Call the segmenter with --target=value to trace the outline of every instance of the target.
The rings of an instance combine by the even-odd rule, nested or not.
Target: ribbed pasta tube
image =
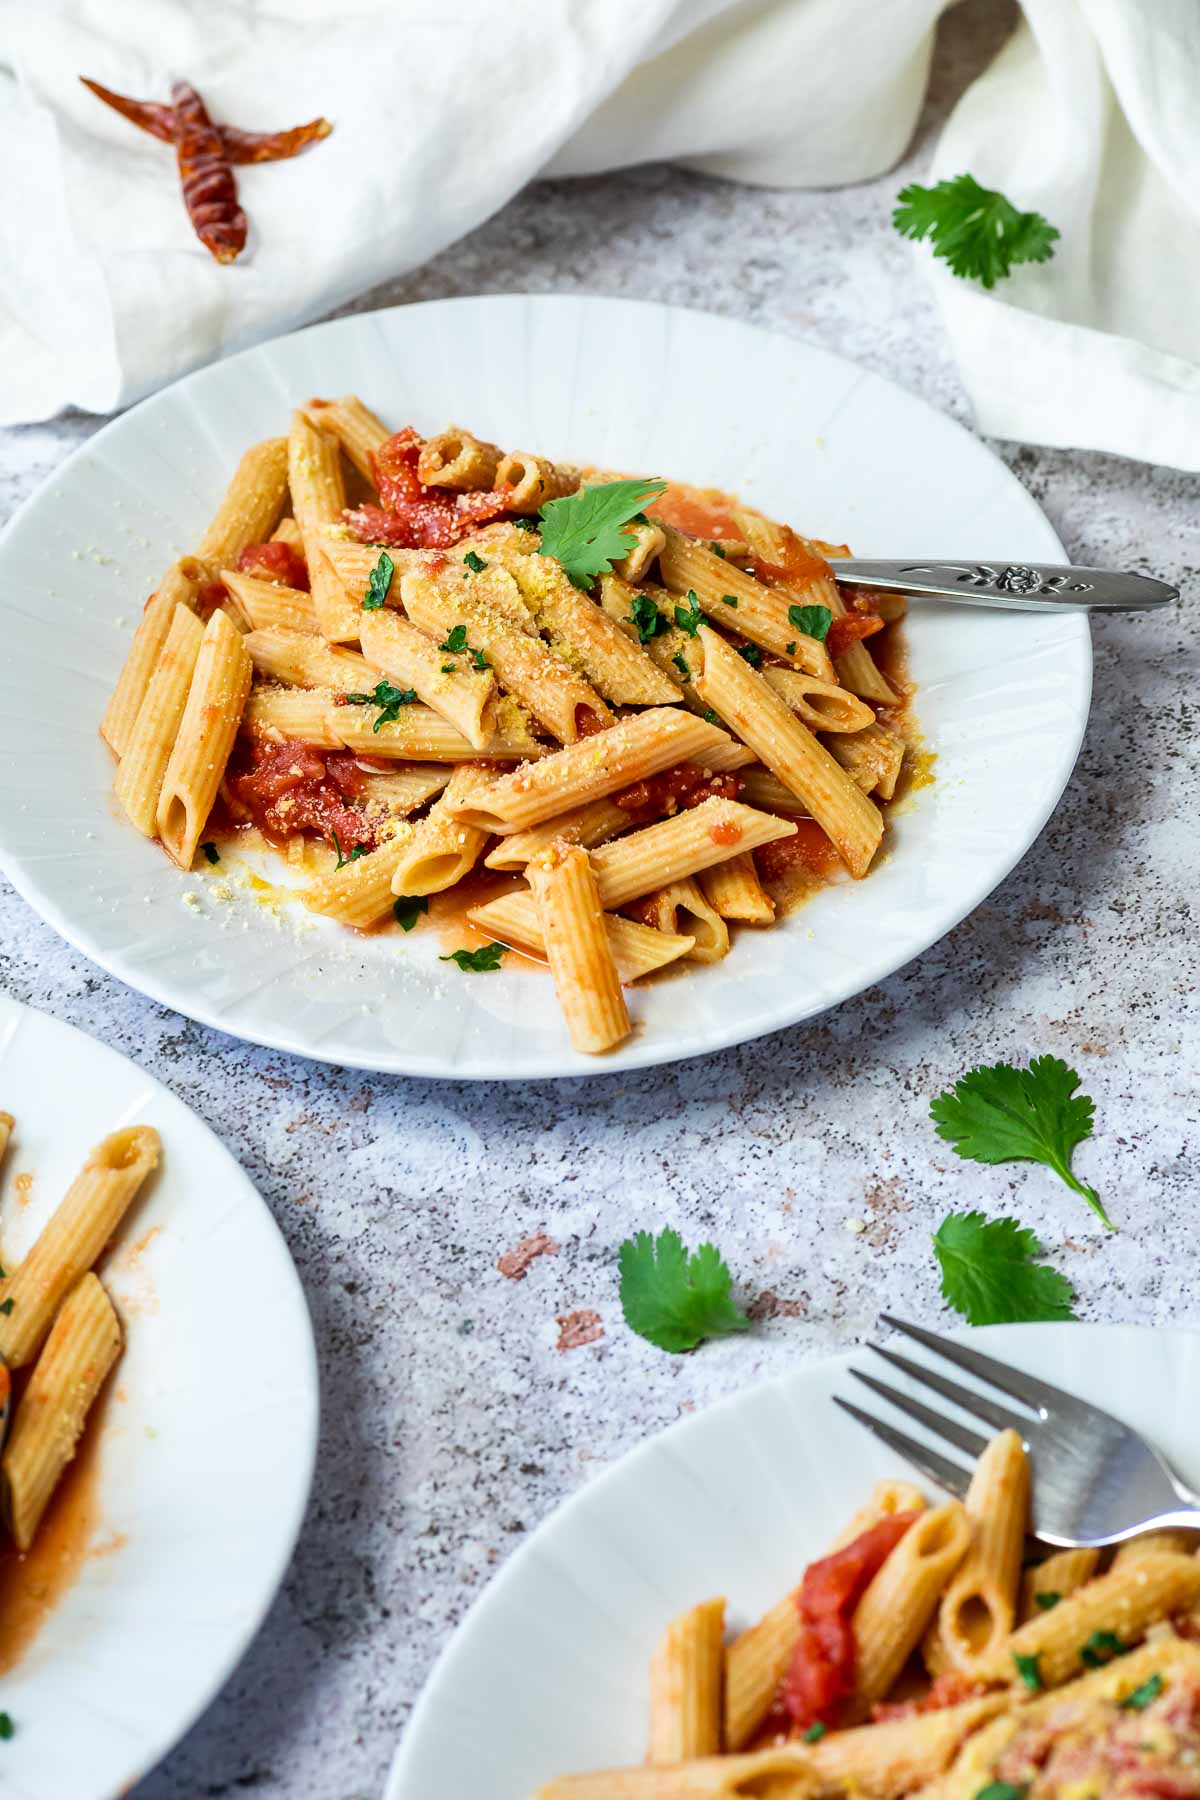
[[[765,680],[799,718],[813,730],[834,733],[856,732],[872,726],[875,721],[874,714],[867,704],[842,686],[797,671],[766,667],[763,671]]]
[[[20,1265],[0,1283],[0,1358],[11,1369],[22,1367],[36,1357],[61,1303],[81,1275],[97,1260],[148,1175],[158,1165],[160,1146],[158,1133],[148,1125],[121,1129],[107,1136],[93,1151]]]
[[[756,870],[752,853],[746,852],[700,873],[699,883],[710,906],[725,920],[740,921],[760,926],[773,925],[775,918],[775,904],[763,887]]]
[[[333,727],[332,721],[342,709],[335,708],[335,695],[331,690],[298,689],[270,685],[253,687],[243,713],[242,728],[245,732],[265,736],[274,741],[295,741],[326,749],[344,748],[342,738]]]
[[[288,478],[288,442],[283,436],[258,442],[244,453],[218,509],[196,547],[196,557],[214,571],[236,560],[239,553],[249,545],[266,541],[278,522],[287,496]]]
[[[532,856],[557,841],[590,849],[630,829],[632,822],[630,813],[606,797],[558,815],[526,831],[501,838],[484,860],[487,867],[502,870],[523,868]]]
[[[1021,1439],[1014,1429],[995,1436],[978,1458],[964,1502],[972,1533],[971,1547],[943,1594],[937,1611],[937,1634],[949,1664],[971,1676],[987,1665],[989,1654],[1013,1632],[1029,1506],[1029,1469]]]
[[[340,691],[364,691],[373,687],[377,678],[371,664],[357,652],[329,642],[315,633],[278,627],[251,630],[243,640],[257,673],[274,680],[306,688],[325,687]]]
[[[664,933],[652,927],[608,912],[604,914],[605,930],[620,979],[626,985],[688,955],[695,941],[690,935]],[[532,891],[525,889],[469,910],[468,920],[493,941],[519,945],[534,952],[545,954],[545,946]]]
[[[149,681],[158,661],[178,604],[193,609],[205,571],[193,556],[178,560],[167,572],[155,593],[148,600],[138,624],[131,647],[101,723],[101,734],[118,757],[123,755]]]
[[[884,824],[879,811],[763,679],[710,626],[701,626],[698,633],[704,656],[703,671],[695,683],[701,695],[784,784],[803,801],[856,879],[866,874],[881,839]]]
[[[1113,1558],[1112,1568],[1126,1568],[1136,1563],[1145,1555],[1155,1555],[1165,1551],[1180,1555],[1188,1555],[1195,1547],[1195,1534],[1185,1530],[1164,1529],[1147,1533],[1128,1540],[1118,1546]]]
[[[1052,1609],[1026,1621],[1005,1641],[991,1651],[985,1672],[990,1679],[1012,1680],[1016,1673],[1016,1658],[1033,1659],[1042,1687],[1053,1687],[1081,1671],[1081,1650],[1096,1631],[1113,1633],[1127,1647],[1140,1641],[1149,1626],[1161,1619],[1192,1609],[1200,1598],[1200,1561],[1167,1550],[1148,1553],[1079,1587]]]
[[[683,879],[737,854],[795,834],[794,824],[715,796],[699,805],[597,848],[590,853],[605,910],[619,908],[655,889]]]
[[[713,1756],[721,1750],[721,1693],[725,1599],[715,1598],[695,1605],[670,1623],[655,1649],[650,1668],[650,1729],[647,1762],[669,1766],[700,1757]]]
[[[710,902],[697,879],[687,877],[656,890],[638,903],[639,913],[661,931],[689,933],[695,940],[687,959],[701,963],[721,961],[729,952],[730,943],[728,927],[720,914]]]
[[[396,818],[413,811],[445,789],[453,772],[452,767],[433,764],[414,764],[411,768],[399,767],[386,773],[375,772],[362,775],[361,796],[368,813],[382,811]]]
[[[574,587],[556,560],[538,555],[514,555],[509,561],[509,568],[539,629],[546,635],[552,649],[571,666],[578,667],[603,697],[614,704],[633,705],[672,704],[679,698],[675,684],[662,674],[646,651],[630,637],[603,607]]]
[[[149,838],[157,835],[156,815],[163,779],[182,720],[204,630],[194,613],[184,604],[177,604],[167,637],[151,675],[119,765],[114,786],[116,798],[135,827]]]
[[[222,611],[211,615],[198,653],[184,711],[163,778],[156,814],[157,833],[169,855],[184,869],[189,869],[218,791],[239,727],[251,683],[252,665],[242,637]]]
[[[852,1627],[855,1649],[855,1678],[854,1705],[862,1716],[889,1692],[905,1662],[919,1643],[931,1619],[944,1586],[965,1556],[971,1541],[971,1529],[963,1506],[955,1500],[923,1513],[898,1542],[869,1585],[853,1615]]]
[[[303,410],[294,411],[288,443],[288,469],[293,509],[302,534],[313,603],[322,634],[332,642],[353,642],[358,638],[359,610],[353,605],[326,558],[321,528],[338,522],[347,503],[337,438],[315,427]]]
[[[1039,1564],[1026,1570],[1022,1580],[1022,1599],[1019,1616],[1022,1623],[1049,1609],[1093,1577],[1099,1562],[1099,1551],[1091,1547],[1058,1551]]]
[[[468,766],[456,770],[443,794],[427,816],[415,825],[394,868],[390,889],[395,896],[417,897],[439,892],[455,885],[473,868],[488,840],[488,834],[462,822],[450,809],[460,796],[471,789],[479,772]]]
[[[220,579],[240,608],[250,630],[282,627],[298,631],[316,632],[317,617],[310,593],[229,569],[221,569]]]
[[[457,728],[474,747],[481,750],[495,733],[498,691],[491,670],[474,668],[470,655],[449,655],[438,648],[435,639],[388,608],[363,614],[361,626],[362,651],[368,662],[395,681],[412,687],[423,701]]]
[[[877,793],[882,800],[890,800],[894,794],[903,763],[906,747],[903,740],[877,723],[860,731],[844,734],[831,734],[825,745],[830,753],[865,793]]]
[[[664,585],[676,595],[694,591],[700,608],[724,628],[734,629],[757,645],[787,659],[807,673],[827,681],[835,680],[835,671],[823,644],[799,630],[788,617],[788,606],[796,603],[796,595],[767,587],[703,545],[667,527],[667,542],[658,561]],[[726,596],[738,603],[730,607]]]
[[[366,929],[390,913],[393,904],[392,881],[396,867],[419,828],[402,821],[392,836],[366,855],[344,860],[342,865],[317,878],[300,892],[300,900],[309,910],[337,920],[344,925],[358,929]]]
[[[674,708],[651,708],[549,756],[531,768],[523,768],[497,780],[489,791],[461,814],[472,823],[499,833],[522,831],[594,799],[600,799],[684,760],[692,760],[704,766],[712,766],[711,752],[731,742],[725,733]]]
[[[385,424],[354,394],[331,400],[313,399],[307,403],[305,410],[314,426],[333,435],[350,461],[374,489],[375,483],[373,456],[391,434]]]
[[[8,1147],[15,1124],[14,1115],[5,1111],[0,1111],[0,1161],[2,1161]]]
[[[510,501],[515,511],[536,512],[550,501],[576,491],[580,485],[579,471],[568,466],[555,464],[545,459],[517,451],[506,454],[497,467],[494,484],[495,488],[508,487],[512,489]]]
[[[533,857],[526,870],[534,901],[544,948],[573,1047],[584,1054],[601,1054],[629,1036],[630,1022],[615,962],[607,936],[597,883],[587,851],[578,846],[555,845]],[[719,1636],[716,1665],[719,1674]]]
[[[19,1403],[0,1466],[5,1517],[19,1552],[29,1551],[48,1502],[65,1468],[72,1458],[89,1411],[122,1347],[122,1333],[115,1311],[100,1281],[90,1271],[79,1279],[62,1304]]]
[[[468,432],[452,427],[425,440],[418,456],[417,475],[423,485],[462,491],[485,490],[493,488],[502,454],[498,446],[478,439]]]
[[[540,757],[547,748],[532,736],[521,716],[502,699],[498,708],[497,729],[482,747],[473,746],[450,722],[427,706],[415,703],[400,707],[398,719],[374,727],[379,714],[374,706],[350,705],[328,707],[325,716],[328,729],[342,746],[363,756],[458,763],[470,761],[482,755],[496,760],[511,761]]]
[[[663,528],[651,520],[628,522],[624,529],[626,535],[632,535],[636,541],[623,557],[613,564],[614,574],[623,581],[636,584],[643,578],[660,554],[666,543],[666,534]]]

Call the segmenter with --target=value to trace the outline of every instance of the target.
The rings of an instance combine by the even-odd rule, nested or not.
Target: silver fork
[[[1017,1403],[1015,1408],[878,1344],[867,1346],[895,1369],[996,1431],[1017,1429],[1031,1458],[1033,1485],[1031,1532],[1046,1543],[1060,1547],[1105,1546],[1163,1527],[1200,1529],[1200,1497],[1188,1490],[1149,1444],[1113,1416],[1009,1365],[922,1328],[883,1313],[879,1322],[910,1338]],[[836,1395],[836,1404],[933,1481],[961,1499],[966,1494],[971,1470]],[[873,1376],[852,1368],[850,1373],[875,1394],[970,1458],[976,1458],[989,1441],[961,1423]]]

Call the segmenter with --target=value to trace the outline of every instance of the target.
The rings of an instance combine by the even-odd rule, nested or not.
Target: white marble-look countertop
[[[1194,1316],[1194,1207],[1200,1162],[1195,896],[1200,886],[1193,703],[1197,633],[1183,610],[1098,623],[1093,716],[1076,774],[1043,837],[990,900],[918,962],[826,1017],[739,1050],[642,1075],[520,1087],[448,1085],[366,1076],[247,1047],[156,1006],[88,964],[0,882],[0,984],[132,1056],[206,1117],[261,1189],[288,1239],[312,1304],[322,1369],[324,1425],[315,1493],[291,1572],[266,1625],[221,1697],[167,1761],[137,1788],[138,1799],[376,1800],[394,1744],[435,1654],[491,1573],[556,1504],[609,1461],[685,1411],[866,1335],[884,1305],[933,1322],[942,1316],[929,1235],[951,1207],[1013,1212],[1044,1235],[1092,1319],[1165,1323]],[[821,343],[893,378],[963,420],[968,411],[932,301],[888,218],[896,189],[925,170],[931,141],[954,96],[1000,43],[1012,16],[1005,4],[976,0],[947,18],[919,136],[899,170],[853,191],[757,192],[657,167],[588,182],[538,185],[432,265],[365,298],[362,307],[481,291],[602,292],[698,305]],[[1122,1226],[1114,1239],[1043,1170],[961,1164],[931,1132],[927,1099],[977,1062],[1041,1052],[1068,1057],[1097,1103],[1097,1136],[1076,1159]],[[999,444],[996,449],[1043,505],[1075,560],[1152,570],[1192,591],[1200,550],[1200,479],[1115,459]],[[667,1225],[719,1242],[761,1319],[754,1333],[680,1359],[658,1353],[624,1329],[616,1294],[615,1248],[630,1231]],[[98,422],[80,416],[0,435],[0,518],[5,517]],[[558,1246],[515,1281],[496,1270],[499,1256],[540,1230]],[[557,1350],[558,1314],[596,1311],[605,1335],[570,1352]]]

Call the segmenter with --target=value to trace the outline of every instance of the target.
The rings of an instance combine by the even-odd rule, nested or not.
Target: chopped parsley
[[[789,656],[793,656],[797,649],[797,641],[792,639],[785,647],[785,653]]]
[[[935,255],[945,259],[956,276],[979,279],[989,290],[1017,264],[1050,260],[1059,233],[1038,211],[1020,212],[1002,193],[982,187],[970,174],[964,173],[930,187],[911,183],[901,190],[891,220],[900,234],[918,241],[929,237]]]
[[[1032,1691],[1041,1691],[1043,1684],[1040,1669],[1040,1653],[1025,1655],[1014,1653],[1013,1658],[1019,1676],[1025,1687]]]
[[[739,604],[737,596],[729,594],[723,594],[720,596],[722,603],[733,608],[737,608]]]
[[[382,725],[398,721],[400,707],[413,703],[417,698],[416,689],[399,689],[385,679],[381,679],[371,693],[349,693],[345,696],[349,704],[378,705],[381,709],[373,725],[373,731],[378,732]]]
[[[428,912],[428,898],[424,896],[403,896],[396,899],[393,904],[393,915],[406,933],[413,929],[419,917]]]
[[[367,853],[366,847],[359,845],[353,847],[347,855],[343,855],[342,849],[336,830],[332,830],[332,834],[337,857],[335,869],[339,870]]]
[[[753,669],[760,669],[762,662],[762,651],[758,646],[751,643],[747,643],[737,647],[737,654],[743,658]]]
[[[749,1329],[750,1321],[731,1296],[732,1275],[716,1247],[706,1242],[690,1255],[677,1232],[666,1228],[656,1240],[646,1231],[622,1242],[619,1252],[620,1300],[628,1327],[658,1348],[671,1353],[689,1352],[703,1340]]]
[[[690,682],[692,678],[688,664],[682,652],[677,652],[672,657],[672,662],[678,670],[682,681]]]
[[[1103,1666],[1117,1656],[1124,1654],[1127,1648],[1116,1634],[1110,1631],[1094,1631],[1079,1652],[1081,1662],[1087,1667],[1093,1669]]]
[[[446,640],[440,643],[437,647],[442,650],[453,654],[464,652],[467,648],[467,630],[464,625],[460,624],[452,627]]]
[[[687,636],[695,638],[703,621],[703,614],[694,590],[689,590],[686,597],[688,603],[686,607],[678,605],[674,607],[674,622]]]
[[[1029,1788],[1025,1785],[1020,1786],[1002,1781],[998,1781],[987,1784],[976,1792],[973,1800],[1024,1800]]]
[[[710,542],[710,548],[715,555],[723,560],[727,560],[726,552],[722,545],[714,540]]]
[[[541,554],[557,560],[574,586],[590,590],[597,576],[611,571],[613,562],[621,559],[638,541],[626,527],[640,504],[665,492],[665,481],[626,479],[581,488],[575,493],[549,502],[541,508]]]
[[[0,1304],[0,1314],[7,1316],[13,1312],[14,1306],[14,1299],[10,1297]]]
[[[212,842],[203,842],[200,847],[203,854],[210,865],[215,865],[219,860],[219,853],[216,844]]]
[[[833,619],[832,611],[827,607],[820,605],[801,606],[791,604],[788,608],[788,620],[799,632],[820,642],[824,642]]]
[[[821,1720],[813,1722],[802,1735],[802,1741],[809,1743],[817,1743],[826,1735],[827,1727]]]
[[[451,674],[457,671],[457,665],[453,663],[440,665],[440,672],[444,674]]]
[[[472,550],[467,552],[463,559],[466,568],[472,573],[478,573],[484,571],[488,566],[485,560]]]
[[[1161,1674],[1155,1672],[1143,1683],[1131,1691],[1119,1704],[1122,1709],[1139,1711],[1145,1709],[1162,1692],[1164,1684]]]
[[[535,516],[529,515],[516,516],[513,522],[517,528],[529,533],[536,533],[539,529],[539,521]]]
[[[715,725],[719,725],[720,721],[716,712],[711,707],[705,709],[701,716],[705,721]]]
[[[942,1275],[942,1297],[973,1325],[1029,1321],[1074,1319],[1074,1289],[1065,1276],[1037,1261],[1043,1250],[1034,1232],[1010,1217],[988,1220],[982,1212],[950,1213],[934,1235],[933,1244]]]
[[[653,599],[648,594],[638,593],[632,600],[630,622],[635,625],[640,643],[645,644],[669,628],[668,621],[659,611]]]
[[[1036,1592],[1034,1597],[1036,1606],[1043,1611],[1053,1610],[1060,1602],[1063,1596],[1058,1592],[1052,1591]]]
[[[482,651],[473,648],[470,652],[473,666],[477,671],[486,671],[492,667],[491,663],[487,660]]]
[[[11,1740],[15,1733],[15,1725],[8,1711],[0,1711],[0,1740],[7,1741]]]
[[[362,610],[372,611],[381,609],[385,604],[394,573],[394,562],[386,551],[382,551],[370,575],[362,604]]]
[[[510,947],[501,943],[492,943],[473,951],[460,949],[438,959],[444,961],[454,961],[462,971],[475,973],[494,972],[499,969],[500,960]]]

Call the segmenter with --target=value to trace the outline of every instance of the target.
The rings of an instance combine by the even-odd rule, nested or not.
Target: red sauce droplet
[[[280,582],[295,589],[309,591],[309,574],[304,557],[290,544],[281,540],[271,540],[266,542],[248,545],[239,553],[236,564],[237,570],[269,581]]]
[[[732,847],[740,842],[744,834],[741,825],[732,820],[720,820],[709,827],[708,834],[715,844],[724,847]]]

